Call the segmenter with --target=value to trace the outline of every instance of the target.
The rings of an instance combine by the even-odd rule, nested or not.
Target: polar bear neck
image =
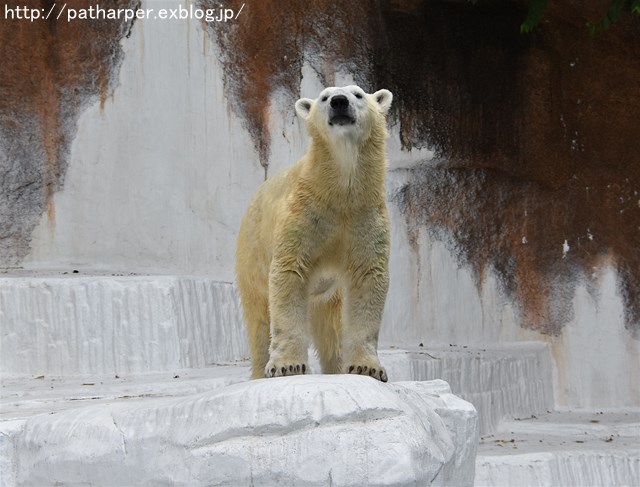
[[[307,155],[308,169],[308,175],[313,181],[314,187],[329,201],[335,198],[348,197],[352,203],[368,204],[384,200],[385,188],[386,161],[384,137],[370,137],[364,143],[345,137],[329,142],[314,136]]]
[[[347,137],[342,137],[329,143],[328,147],[331,158],[340,172],[345,181],[350,181],[355,177],[359,164],[361,149],[357,142]]]

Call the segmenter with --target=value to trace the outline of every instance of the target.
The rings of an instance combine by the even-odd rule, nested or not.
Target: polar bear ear
[[[302,119],[306,120],[309,116],[309,114],[314,102],[314,100],[306,98],[300,98],[295,104],[295,108],[296,112]]]
[[[391,105],[393,97],[392,93],[389,90],[383,89],[376,92],[371,95],[376,102],[380,107],[381,111],[385,114],[387,113]]]

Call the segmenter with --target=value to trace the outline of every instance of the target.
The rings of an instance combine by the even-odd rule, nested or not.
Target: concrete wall
[[[3,21],[0,25],[0,53],[7,62],[0,87],[1,265],[31,269],[88,269],[106,272],[205,275],[232,282],[235,238],[243,211],[260,181],[301,157],[308,141],[292,107],[297,96],[314,97],[322,86],[356,82],[371,91],[385,86],[396,94],[389,144],[389,201],[393,225],[392,280],[382,337],[383,345],[490,343],[521,340],[549,341],[557,364],[556,399],[561,406],[607,407],[640,404],[638,282],[639,160],[638,138],[632,137],[630,117],[639,102],[626,92],[624,81],[640,79],[639,52],[628,40],[638,29],[624,20],[600,43],[581,36],[583,21],[571,6],[549,12],[549,19],[533,37],[524,38],[516,31],[523,12],[519,4],[474,7],[466,2],[417,2],[361,3],[349,10],[327,0],[304,9],[305,2],[247,2],[237,20],[219,24],[188,20],[142,19],[127,23]],[[146,1],[142,8],[211,7],[210,2]],[[24,62],[33,45],[38,46],[36,60]],[[600,74],[612,70],[613,86]],[[26,79],[34,92],[23,94]],[[242,2],[227,5],[239,12]],[[610,65],[598,64],[607,53]]]

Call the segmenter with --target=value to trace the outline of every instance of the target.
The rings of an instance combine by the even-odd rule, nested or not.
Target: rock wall
[[[619,288],[625,302],[626,326],[637,336],[640,326],[639,220],[640,149],[635,120],[640,104],[637,95],[640,53],[635,39],[640,29],[636,18],[625,17],[610,33],[591,39],[584,25],[604,12],[607,2],[593,1],[550,6],[544,21],[531,36],[520,35],[518,27],[526,12],[521,2],[479,2],[474,7],[463,2],[360,2],[349,8],[341,2],[314,2],[312,9],[294,0],[280,2],[263,2],[252,17],[218,33],[225,63],[225,81],[237,109],[248,122],[264,165],[271,136],[265,124],[271,94],[282,89],[294,100],[300,84],[302,62],[308,62],[326,84],[334,83],[336,66],[340,66],[368,89],[383,85],[396,93],[395,111],[403,150],[428,146],[436,152],[431,164],[413,168],[408,182],[399,191],[395,200],[408,224],[411,244],[415,247],[418,227],[426,227],[435,239],[445,241],[460,263],[471,268],[479,286],[488,270],[495,272],[504,291],[518,300],[522,311],[520,325],[557,335],[573,315],[571,302],[577,283],[610,263],[618,269]],[[282,29],[271,29],[276,17]]]
[[[34,21],[12,17],[6,10],[25,7],[25,2],[10,0],[3,3],[4,18],[0,24],[0,56],[3,60],[3,68],[0,73],[0,176],[2,190],[0,194],[0,265],[17,265],[29,252],[32,233],[44,212],[51,225],[55,225],[54,193],[63,187],[69,160],[70,147],[76,135],[77,119],[88,105],[98,103],[102,110],[107,96],[113,90],[122,58],[121,38],[129,37],[133,21],[104,22],[97,20],[70,22],[47,20]],[[110,2],[113,7],[132,7],[135,0],[118,0]],[[29,6],[49,10],[49,2],[41,1]],[[76,0],[68,2],[69,8],[80,7],[84,2]]]
[[[230,284],[199,277],[147,276],[80,276],[41,276],[22,278],[0,278],[0,368],[5,374],[33,375],[124,375],[204,367],[249,356],[248,348],[235,288]]]

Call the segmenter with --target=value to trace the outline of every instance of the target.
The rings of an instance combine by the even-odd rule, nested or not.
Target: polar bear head
[[[363,89],[355,85],[341,87],[329,87],[324,89],[316,99],[302,98],[296,102],[295,107],[297,114],[306,121],[309,133],[313,139],[319,138],[330,143],[340,139],[347,139],[360,145],[373,135],[386,136],[386,122],[385,117],[391,105],[393,96],[391,92],[385,89],[379,90],[372,94],[365,93]]]

